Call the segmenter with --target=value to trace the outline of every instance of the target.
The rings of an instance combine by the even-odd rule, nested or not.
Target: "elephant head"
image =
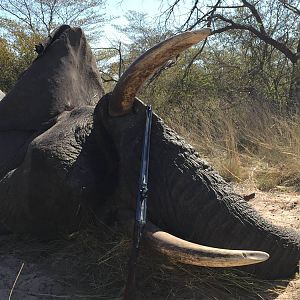
[[[116,212],[115,217],[122,225],[133,219],[139,172],[141,147],[145,120],[145,105],[135,96],[146,79],[167,60],[209,35],[208,29],[178,35],[157,45],[138,58],[125,72],[112,92],[103,96],[103,90],[93,57],[81,30],[65,27],[49,41],[40,56],[20,79],[13,90],[0,102],[0,139],[6,143],[0,158],[0,219],[5,226],[12,231],[51,235],[61,231],[73,231],[94,217],[104,217],[112,211]],[[223,267],[252,264],[245,269],[263,278],[286,277],[296,272],[300,255],[300,241],[297,233],[275,227],[262,218],[242,197],[234,193],[231,187],[204,161],[199,157],[198,153],[164,123],[158,116],[153,115],[149,177],[148,220],[145,235],[155,248],[183,262],[197,265]],[[27,101],[18,107],[21,98]],[[47,74],[38,75],[46,69]],[[14,106],[18,110],[14,116]]]

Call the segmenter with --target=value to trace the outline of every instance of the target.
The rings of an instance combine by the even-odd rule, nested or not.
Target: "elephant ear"
[[[84,34],[80,28],[74,28],[64,25],[59,28],[42,44],[44,48],[41,54],[21,76],[14,87],[0,103],[0,130],[37,130],[42,124],[66,110],[71,110],[76,107],[87,105],[95,105],[104,93],[101,81],[100,75],[97,69],[95,60]]]

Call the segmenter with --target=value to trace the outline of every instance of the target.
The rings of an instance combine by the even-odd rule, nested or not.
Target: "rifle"
[[[135,221],[133,233],[133,240],[131,252],[128,264],[128,275],[123,300],[131,300],[135,298],[136,273],[137,261],[138,256],[139,252],[140,243],[143,232],[144,227],[146,223],[147,206],[148,188],[148,177],[149,161],[150,145],[150,141],[152,118],[152,110],[151,106],[146,106],[146,123],[145,127],[143,145],[142,152],[140,173],[139,184],[138,192],[136,202],[136,208]]]

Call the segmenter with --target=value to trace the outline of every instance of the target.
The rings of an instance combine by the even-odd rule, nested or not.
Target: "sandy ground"
[[[60,243],[61,242],[42,243],[32,240],[27,237],[5,236],[0,236],[0,300],[5,299],[12,299],[16,300],[23,299],[33,300],[42,299],[109,299],[102,295],[96,294],[91,288],[91,277],[88,278],[89,284],[87,284],[86,274],[82,274],[82,265],[80,266],[81,255],[84,248],[78,248],[78,253],[74,252],[74,246],[72,246],[72,241]],[[245,195],[255,192],[256,197],[248,201],[267,218],[276,224],[282,226],[291,227],[300,232],[300,195],[294,192],[277,192],[267,193],[255,190],[250,187],[235,187],[239,193]],[[282,291],[278,297],[266,298],[260,298],[258,299],[296,300],[300,299],[300,276],[289,282],[286,288]],[[251,299],[246,297],[228,297],[218,293],[211,292],[209,297],[202,299],[214,299],[218,300],[229,299]],[[200,299],[196,297],[193,298],[159,297],[159,299]],[[68,247],[73,250],[68,253]]]
[[[255,192],[255,197],[248,202],[255,207],[260,213],[272,222],[277,225],[285,227],[290,227],[300,232],[300,194],[292,191],[286,192],[263,192],[256,190],[251,189],[251,187],[243,186],[244,187],[239,186],[235,188],[240,194],[247,195]],[[300,278],[298,275],[297,278],[292,281],[290,281],[287,287],[276,299],[279,300],[300,300]]]

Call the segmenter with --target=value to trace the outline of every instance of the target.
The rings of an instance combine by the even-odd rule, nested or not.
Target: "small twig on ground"
[[[16,277],[12,287],[10,291],[10,292],[8,300],[11,300],[12,295],[17,282],[20,275],[24,266],[24,264],[23,262]]]

